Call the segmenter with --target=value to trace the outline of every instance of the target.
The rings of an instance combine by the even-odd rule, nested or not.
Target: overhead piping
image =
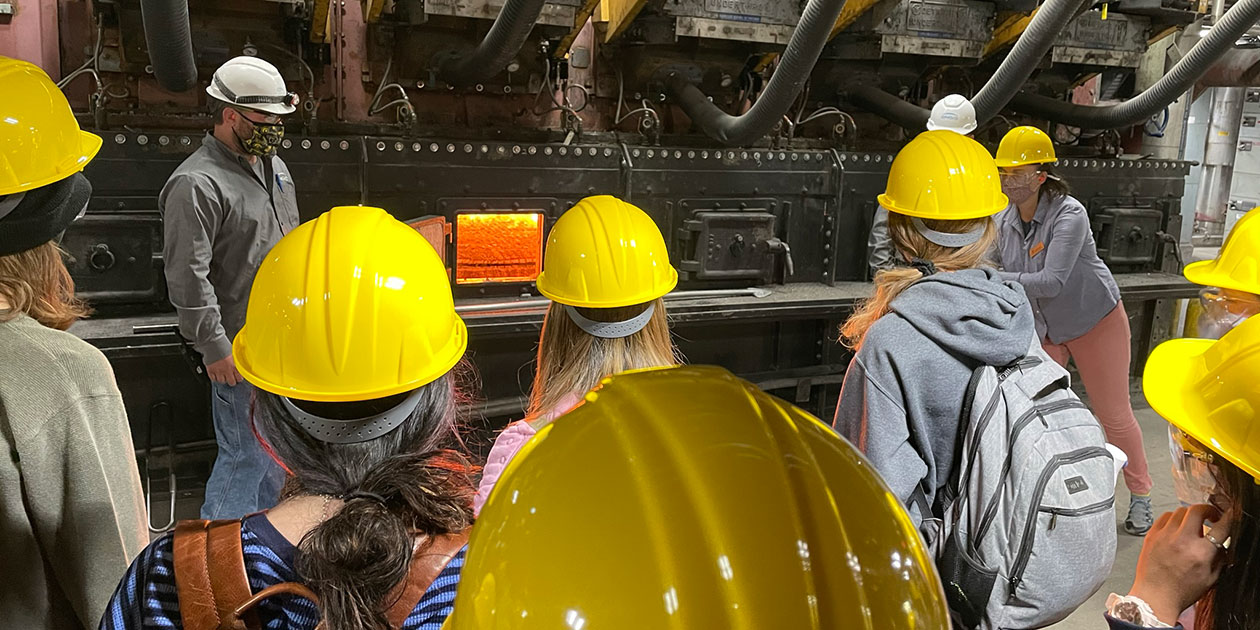
[[[156,79],[161,87],[171,92],[186,92],[197,83],[197,70],[192,43],[187,0],[140,0],[142,19],[150,61]]]
[[[1073,126],[1090,129],[1104,129],[1128,127],[1140,123],[1158,113],[1184,93],[1225,53],[1233,48],[1235,42],[1260,19],[1260,0],[1239,0],[1175,66],[1148,89],[1125,102],[1108,105],[1081,105],[1028,93],[1019,93],[1011,100],[1011,107],[1017,111]]]
[[[506,0],[499,14],[485,37],[475,49],[467,53],[455,54],[442,59],[438,66],[439,78],[449,84],[456,86],[468,86],[487,80],[502,71],[519,52],[542,11],[546,0]]]
[[[971,101],[976,110],[978,124],[986,122],[998,114],[1045,56],[1059,34],[1074,17],[1078,16],[1083,0],[1047,0],[1032,17],[1027,27],[994,73]],[[850,101],[907,129],[922,130],[930,115],[928,110],[870,86],[863,86],[850,91],[845,95]]]
[[[750,109],[742,115],[732,116],[722,111],[696,86],[679,74],[670,74],[666,90],[699,129],[711,138],[729,146],[747,145],[757,141],[772,131],[796,99],[807,82],[818,59],[845,4],[845,0],[810,0],[767,86]]]

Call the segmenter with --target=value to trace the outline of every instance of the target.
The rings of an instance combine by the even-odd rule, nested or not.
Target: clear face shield
[[[1202,311],[1197,323],[1198,336],[1202,338],[1218,339],[1251,316],[1260,313],[1260,296],[1240,291],[1210,287],[1200,291],[1200,300]]]

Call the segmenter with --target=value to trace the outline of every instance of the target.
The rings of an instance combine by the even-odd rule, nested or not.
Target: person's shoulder
[[[81,395],[116,394],[117,389],[112,368],[101,351],[73,334],[44,326],[27,316],[23,315],[0,326],[0,345],[8,357],[18,357],[17,361],[5,361],[11,369],[20,369],[26,379],[76,387]]]
[[[1070,195],[1063,195],[1054,200],[1057,210],[1058,216],[1064,216],[1083,217],[1088,218],[1085,206],[1078,200]]]

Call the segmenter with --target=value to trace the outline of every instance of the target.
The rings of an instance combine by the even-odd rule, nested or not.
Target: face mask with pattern
[[[282,142],[284,135],[284,127],[282,123],[276,123],[272,124],[255,122],[242,116],[251,126],[253,132],[246,137],[241,137],[238,133],[238,139],[245,151],[252,155],[260,157],[266,157],[273,155]]]

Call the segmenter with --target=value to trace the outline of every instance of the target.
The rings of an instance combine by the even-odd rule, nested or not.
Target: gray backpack
[[[999,368],[984,366],[974,371],[965,400],[952,479],[941,493],[934,513],[939,517],[925,533],[933,547],[956,628],[993,630],[1039,628],[1062,620],[1085,601],[1101,586],[1111,570],[1116,544],[1114,505],[1115,469],[1100,424],[1084,403],[1070,390],[1068,372],[1049,358],[1035,341],[1026,357],[1013,365]]]

